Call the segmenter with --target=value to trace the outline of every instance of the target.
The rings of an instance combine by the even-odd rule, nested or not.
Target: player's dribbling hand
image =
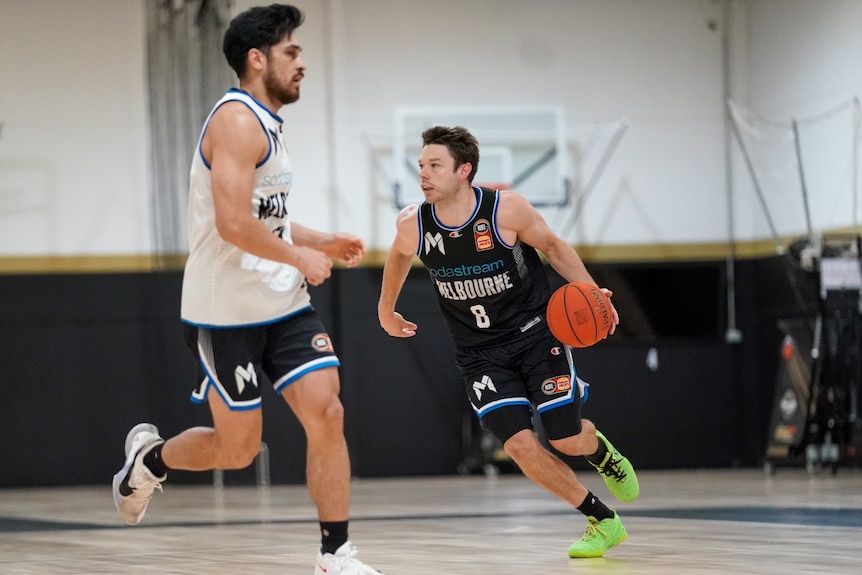
[[[611,296],[613,295],[613,291],[609,289],[605,288],[599,288],[603,293],[607,297],[611,307],[611,314],[612,318],[611,325],[609,330],[608,335],[612,335],[615,331],[616,327],[619,323],[619,315],[611,300]]]

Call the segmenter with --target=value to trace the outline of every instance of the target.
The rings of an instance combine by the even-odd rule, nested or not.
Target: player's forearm
[[[568,282],[588,282],[586,283],[597,284],[587,270],[585,265],[579,256],[573,248],[561,241],[557,241],[543,252],[552,268]]]
[[[280,237],[272,232],[256,218],[251,218],[245,222],[222,222],[217,225],[217,229],[223,240],[232,244],[241,250],[258,257],[295,266],[300,256],[296,246],[285,241]]]
[[[378,314],[394,312],[396,303],[407,276],[412,265],[413,256],[398,253],[395,249],[390,249],[384,267],[382,284],[380,298],[378,304]]]
[[[293,243],[298,246],[310,247],[316,249],[320,249],[332,239],[332,234],[318,231],[293,222],[291,224],[291,238]]]

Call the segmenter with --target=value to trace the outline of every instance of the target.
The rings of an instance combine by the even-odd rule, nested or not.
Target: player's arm
[[[596,285],[576,251],[551,230],[540,213],[521,195],[510,190],[502,192],[497,217],[498,228],[514,232],[518,239],[542,252],[552,267],[568,282],[585,282]]]
[[[417,325],[403,318],[401,314],[395,311],[395,306],[406,278],[412,266],[413,258],[419,243],[418,220],[418,204],[405,207],[399,214],[396,223],[397,230],[384,265],[382,285],[378,306],[378,317],[382,328],[390,335],[394,337],[410,337],[416,334]]]
[[[275,235],[254,215],[251,206],[256,165],[268,152],[269,140],[254,113],[240,102],[230,102],[223,105],[216,111],[211,119],[202,143],[202,150],[211,167],[211,178],[217,230],[221,237],[244,251],[259,257],[292,265],[300,270],[312,285],[318,285],[330,276],[331,261],[324,253],[303,246],[291,245]]]
[[[513,191],[502,191],[497,218],[497,225],[500,230],[514,232],[518,239],[542,252],[555,271],[568,282],[585,282],[598,286],[575,250],[551,230],[540,213],[521,195]],[[611,302],[613,320],[610,332],[612,335],[619,320],[618,313]],[[606,288],[599,288],[610,298],[614,293]]]

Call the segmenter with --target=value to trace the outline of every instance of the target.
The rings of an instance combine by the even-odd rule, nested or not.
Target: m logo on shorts
[[[472,387],[476,395],[478,400],[481,401],[482,397],[482,392],[487,389],[496,393],[497,390],[493,382],[489,376],[483,375],[480,381],[474,381]]]
[[[318,351],[323,352],[333,352],[334,350],[330,339],[327,333],[321,333],[314,336],[311,343],[313,348]]]
[[[253,365],[250,361],[246,367],[239,365],[235,368],[235,377],[238,393],[242,394],[247,384],[250,384],[256,387],[258,387],[257,375]]]
[[[542,383],[541,388],[544,394],[549,395],[553,395],[557,393],[568,391],[571,389],[571,381],[569,375],[565,375],[547,379]]]

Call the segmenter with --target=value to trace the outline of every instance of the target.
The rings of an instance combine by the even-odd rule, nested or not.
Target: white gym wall
[[[721,3],[716,0],[442,0],[296,0],[308,17],[299,34],[309,68],[300,102],[282,110],[296,175],[291,211],[296,219],[315,228],[348,230],[366,237],[374,250],[388,247],[396,211],[374,180],[363,137],[387,137],[394,106],[561,104],[571,128],[628,117],[631,124],[579,219],[578,242],[599,245],[724,243],[728,240]],[[153,248],[150,196],[150,149],[146,76],[146,20],[143,0],[0,0],[0,207],[0,255],[149,254]],[[757,111],[777,117],[807,116],[862,93],[862,41],[853,24],[862,21],[862,3],[855,0],[734,0],[729,78],[734,98]],[[760,239],[770,235],[738,156],[733,167],[737,240]],[[236,0],[234,13],[261,2]]]

